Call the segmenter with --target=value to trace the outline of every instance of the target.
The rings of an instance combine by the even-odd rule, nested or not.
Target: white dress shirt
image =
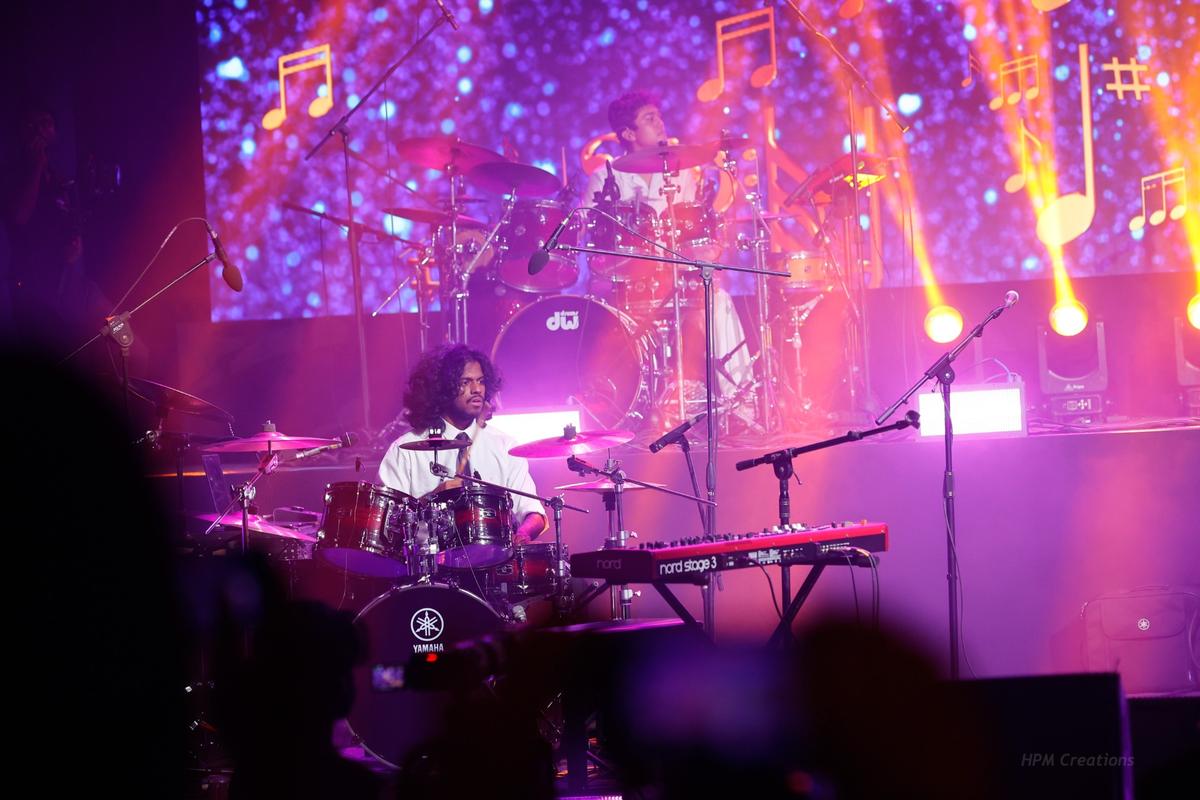
[[[447,421],[443,436],[452,439],[465,432],[472,442],[469,453],[470,468],[483,480],[528,493],[537,494],[536,487],[530,475],[526,459],[509,455],[508,450],[516,445],[516,440],[492,426],[480,427],[475,422],[463,432]],[[402,449],[399,445],[428,437],[426,431],[410,431],[391,444],[379,468],[379,481],[385,486],[418,498],[434,491],[445,479],[431,472],[430,465],[435,461],[453,471],[458,459],[459,450],[423,451]],[[518,526],[530,512],[547,516],[540,502],[514,494],[512,498],[515,519]]]

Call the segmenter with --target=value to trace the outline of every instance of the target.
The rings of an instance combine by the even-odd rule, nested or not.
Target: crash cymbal
[[[766,222],[791,219],[803,216],[799,213],[789,214],[777,213],[763,213],[762,218]],[[749,217],[740,217],[733,220],[734,223],[752,223],[756,221],[754,216]]]
[[[247,453],[300,450],[337,444],[340,440],[323,438],[290,436],[277,432],[272,428],[248,437],[233,439],[205,447],[202,451],[212,453],[227,453],[242,452]]]
[[[615,447],[631,441],[634,437],[633,432],[622,430],[604,430],[581,432],[568,429],[562,436],[534,441],[519,445],[508,450],[510,455],[528,458],[548,458],[581,455]]]
[[[502,161],[482,164],[471,169],[467,175],[468,181],[481,189],[499,194],[514,194],[525,197],[542,197],[554,194],[561,188],[561,181],[553,174],[535,166],[512,162]]]
[[[399,158],[412,164],[429,169],[462,173],[470,170],[484,163],[506,160],[500,154],[482,147],[464,142],[454,137],[434,136],[403,139],[395,143],[394,151]]]
[[[312,523],[293,523],[287,524],[274,522],[260,515],[249,515],[247,530],[254,532],[284,538],[293,539],[313,543],[317,542],[317,536],[300,530],[303,526],[312,527]],[[221,518],[221,525],[240,529],[242,522],[241,512],[231,512]],[[208,523],[216,522],[219,516],[215,513],[198,515],[198,519]]]
[[[151,403],[160,409],[166,409],[221,422],[231,423],[235,420],[232,415],[209,402],[177,389],[145,379],[131,377],[128,382],[131,393]]]
[[[439,226],[450,224],[452,217],[450,213],[440,210],[409,207],[394,207],[383,209],[387,214],[420,223],[426,223]],[[459,214],[457,218],[457,223],[462,226],[473,227],[486,227],[486,221],[466,215]]]
[[[590,481],[556,486],[558,490],[598,493],[610,493],[615,492],[615,486],[607,477]],[[624,483],[622,492],[645,489],[650,487],[629,483]],[[665,488],[665,484],[648,482],[652,487]]]
[[[449,439],[441,437],[429,437],[424,439],[420,439],[398,445],[402,449],[417,451],[431,451],[454,450],[466,448],[472,443],[468,440]]]
[[[637,173],[659,173],[664,171],[664,162],[666,171],[674,172],[703,164],[712,160],[720,146],[720,142],[707,142],[702,144],[688,145],[663,145],[638,151],[619,157],[612,162],[613,169],[624,172]]]

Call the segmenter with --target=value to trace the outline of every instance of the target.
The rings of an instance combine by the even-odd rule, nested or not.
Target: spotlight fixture
[[[956,309],[947,305],[938,305],[931,309],[927,314],[924,321],[924,328],[927,336],[933,341],[940,344],[945,344],[955,341],[963,331],[963,321],[961,313]]]
[[[1059,335],[1065,337],[1073,337],[1082,332],[1087,326],[1088,316],[1086,308],[1082,303],[1073,299],[1067,299],[1059,302],[1052,308],[1049,317],[1051,328]]]
[[[1087,425],[1104,422],[1106,401],[1105,392],[1108,387],[1108,371],[1104,323],[1098,320],[1086,333],[1069,336],[1051,336],[1044,326],[1037,327],[1039,379],[1040,387],[1052,419],[1060,423]]]

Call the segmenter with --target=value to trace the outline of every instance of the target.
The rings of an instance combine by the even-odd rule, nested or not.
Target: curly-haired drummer
[[[404,398],[405,418],[413,429],[391,444],[379,468],[379,479],[386,486],[418,498],[447,486],[429,469],[434,460],[452,469],[469,463],[469,469],[481,479],[527,493],[536,494],[536,487],[529,473],[527,461],[507,453],[517,443],[512,437],[486,424],[485,415],[492,397],[501,387],[502,379],[487,355],[461,344],[440,347],[423,355],[410,375]],[[520,521],[516,536],[517,541],[533,540],[547,528],[545,510],[539,502],[513,494],[514,517]],[[471,443],[467,450],[427,451],[403,449],[401,445],[428,437],[435,430],[443,430],[446,438],[467,437]]]

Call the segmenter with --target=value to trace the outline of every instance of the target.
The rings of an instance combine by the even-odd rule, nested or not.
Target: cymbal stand
[[[628,539],[637,535],[625,530],[621,502],[623,484],[628,483],[692,501],[709,510],[708,519],[715,515],[716,502],[696,495],[691,495],[629,478],[622,469],[619,461],[608,459],[604,468],[596,468],[574,455],[567,459],[568,468],[581,475],[597,475],[606,477],[614,484],[613,503],[615,509],[617,530],[614,536],[610,526],[610,535],[605,544],[605,549],[625,548],[628,544]],[[614,621],[631,619],[631,602],[635,593],[626,585],[612,586],[612,612]],[[714,593],[709,583],[702,588],[705,593],[705,630],[712,635],[715,624],[715,616],[711,598]],[[606,497],[606,509],[610,503]]]
[[[685,396],[682,325],[681,301],[684,295],[678,263],[672,263],[672,299],[674,315],[674,331],[678,412],[681,420],[688,417]],[[682,188],[670,180],[674,176],[664,155],[662,172],[663,182],[661,193],[666,199],[669,225],[669,247],[672,252],[677,252],[679,234],[675,210],[675,197]]]
[[[268,450],[260,459],[256,470],[244,484],[233,488],[233,499],[204,532],[203,536],[207,536],[223,524],[224,519],[237,505],[241,510],[241,553],[248,553],[248,536],[249,508],[256,494],[256,484],[264,477],[274,472],[279,466],[279,451]]]
[[[475,270],[482,255],[492,244],[501,229],[509,223],[513,211],[518,200],[517,191],[514,187],[510,193],[507,199],[503,201],[501,217],[474,254],[470,262],[465,269],[466,275],[470,276]]]

